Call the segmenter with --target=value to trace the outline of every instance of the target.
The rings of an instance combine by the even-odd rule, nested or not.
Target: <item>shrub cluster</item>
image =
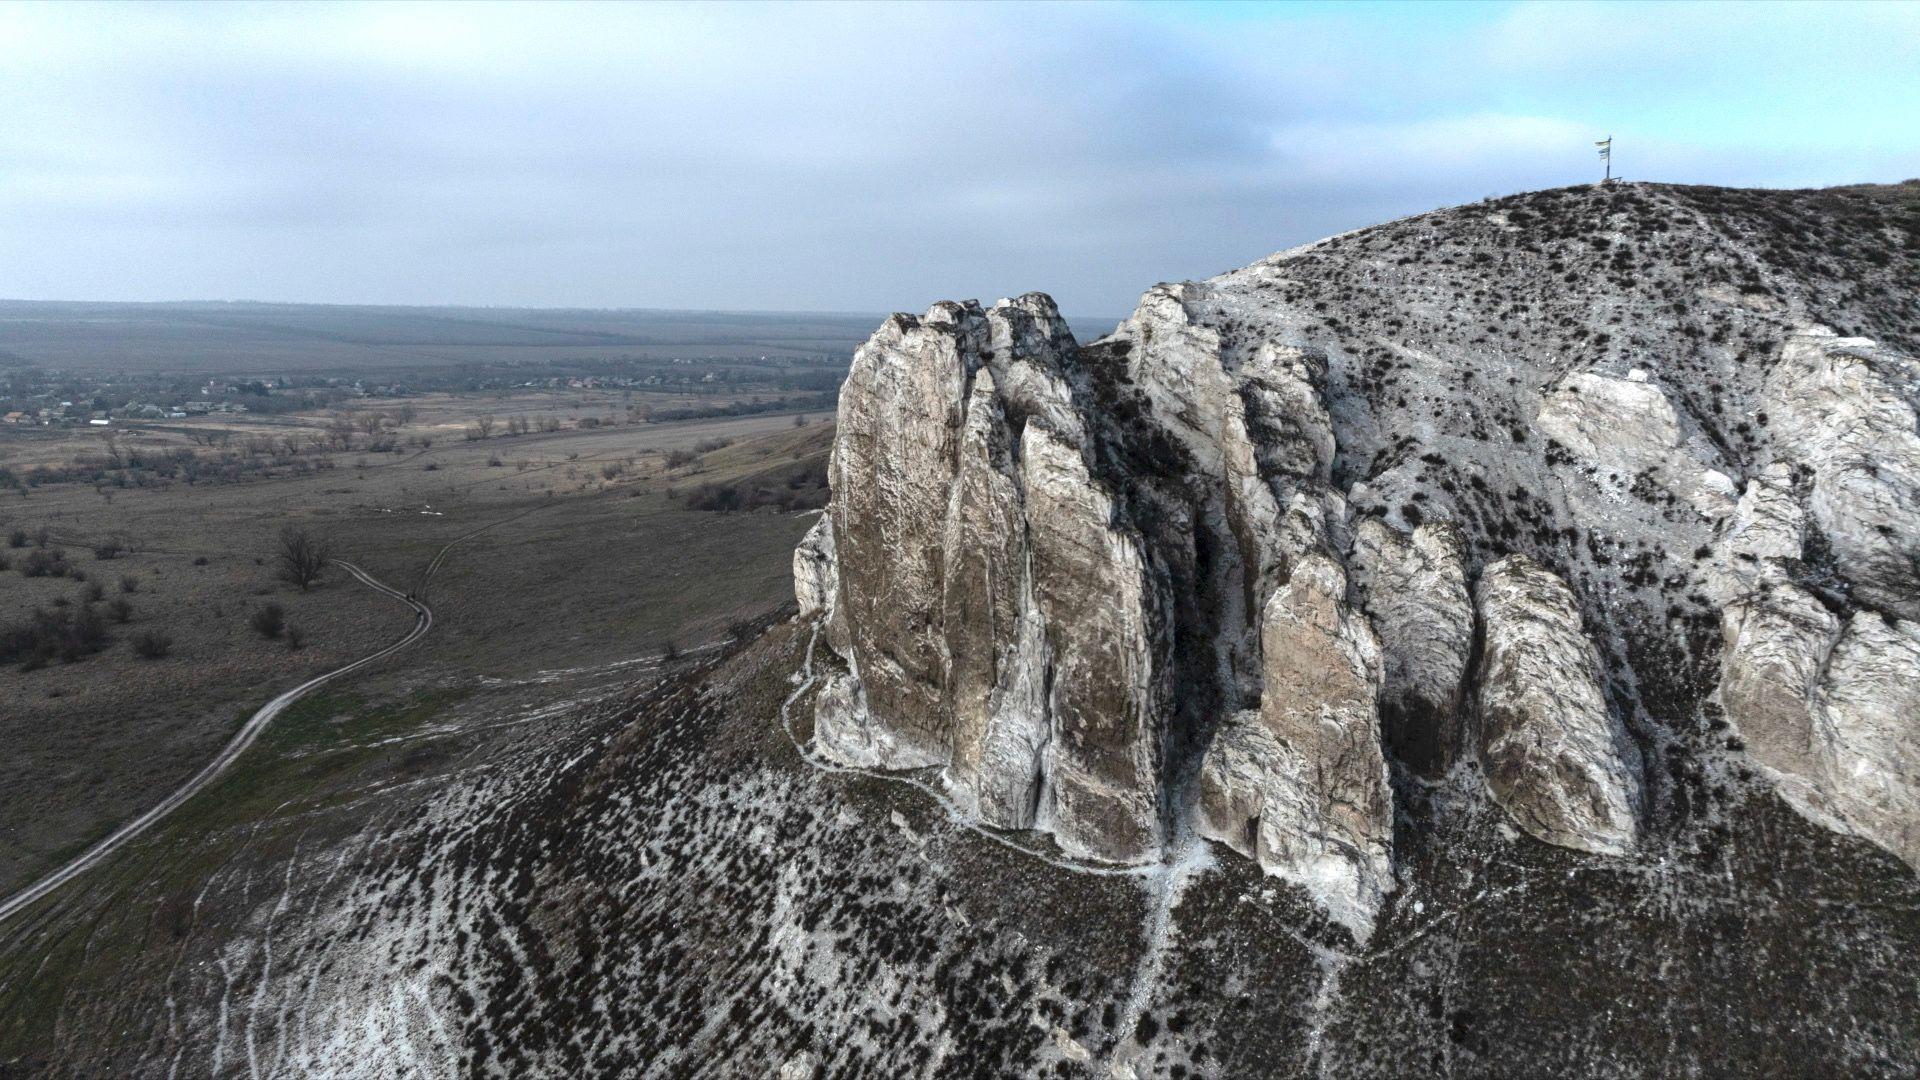
[[[104,617],[90,604],[76,608],[35,609],[26,620],[0,629],[0,663],[19,663],[28,670],[41,667],[56,658],[66,662],[74,662],[103,650],[111,641]]]

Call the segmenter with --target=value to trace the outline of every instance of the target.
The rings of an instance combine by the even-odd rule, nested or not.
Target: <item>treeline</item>
[[[762,510],[790,512],[825,508],[830,494],[825,456],[821,455],[791,466],[745,478],[728,484],[710,483],[700,485],[685,492],[683,502],[687,509],[710,512],[744,512]]]
[[[759,402],[743,402],[673,409],[654,409],[650,418],[654,423],[735,417],[774,412],[793,412],[815,411],[833,407],[836,396],[830,393],[798,398],[785,397]]]

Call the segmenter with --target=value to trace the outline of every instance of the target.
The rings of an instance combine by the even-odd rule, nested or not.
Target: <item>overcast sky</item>
[[[1618,169],[1630,178],[1775,187],[1894,180],[1920,175],[1920,5],[1256,5],[566,6],[83,6],[0,6],[0,297],[55,299],[260,299],[329,302],[880,311],[1044,289],[1078,315],[1123,314],[1154,281],[1210,275],[1307,240],[1432,207],[1598,178],[1592,139],[1615,135]]]

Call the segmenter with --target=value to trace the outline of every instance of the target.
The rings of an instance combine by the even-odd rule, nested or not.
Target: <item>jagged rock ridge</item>
[[[1720,190],[1634,185],[1540,193],[1393,223],[1300,248],[1206,282],[1155,286],[1113,334],[1081,347],[1043,294],[892,317],[857,354],[841,400],[830,512],[803,550],[802,606],[828,612],[829,641],[846,662],[817,708],[816,743],[843,763],[938,772],[955,800],[992,826],[1049,831],[1072,854],[1138,862],[1197,830],[1309,889],[1362,938],[1393,882],[1394,770],[1409,784],[1468,768],[1520,829],[1547,843],[1613,857],[1703,810],[1704,769],[1732,744],[1716,732],[1732,721],[1796,807],[1914,860],[1920,785],[1913,690],[1920,597],[1920,442],[1911,276],[1920,216],[1883,192],[1823,193],[1784,209]],[[1800,221],[1873,216],[1847,267],[1780,241]]]

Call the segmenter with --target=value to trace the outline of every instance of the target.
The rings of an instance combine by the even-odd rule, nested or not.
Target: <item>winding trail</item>
[[[217,755],[195,775],[161,801],[59,869],[0,903],[0,924],[99,863],[148,830],[221,776],[257,739],[267,726],[291,705],[328,682],[379,661],[419,641],[433,625],[433,612],[423,601],[386,585],[358,566],[340,559],[335,562],[366,586],[408,604],[416,613],[416,623],[408,633],[381,649],[348,664],[315,677],[280,694],[256,711]]]

